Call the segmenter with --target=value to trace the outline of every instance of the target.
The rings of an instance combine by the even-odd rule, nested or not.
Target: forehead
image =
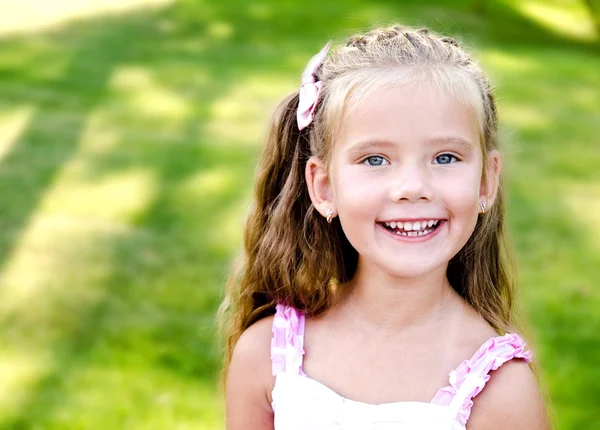
[[[336,146],[343,148],[358,142],[375,141],[391,142],[403,145],[419,145],[430,142],[437,143],[443,140],[452,139],[480,147],[480,130],[475,109],[462,101],[458,100],[449,93],[427,82],[415,84],[386,86],[373,91],[353,106],[344,119]]]

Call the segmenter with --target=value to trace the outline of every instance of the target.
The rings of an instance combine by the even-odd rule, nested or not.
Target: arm
[[[274,428],[273,413],[270,402],[270,394],[274,385],[274,378],[272,374],[270,355],[271,330],[273,317],[267,317],[255,323],[244,332],[239,339],[234,349],[226,383],[226,430],[270,430]]]
[[[523,360],[511,360],[490,374],[490,379],[481,393],[473,399],[473,404],[471,416],[467,423],[467,430],[550,430],[551,426],[541,393],[534,375],[528,365]]]

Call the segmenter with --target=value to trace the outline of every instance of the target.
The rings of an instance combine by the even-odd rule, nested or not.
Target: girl
[[[514,330],[512,265],[506,247],[500,154],[497,149],[496,107],[490,84],[475,61],[453,40],[422,30],[394,26],[351,37],[344,46],[328,56],[329,44],[310,61],[302,77],[302,87],[283,101],[274,120],[258,173],[254,207],[245,228],[245,266],[240,280],[231,284],[220,312],[228,340],[226,399],[227,429],[243,429],[549,429],[541,393],[529,365],[531,354]]]

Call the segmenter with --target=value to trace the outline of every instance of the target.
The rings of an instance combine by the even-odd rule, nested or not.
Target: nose
[[[397,166],[390,188],[390,197],[392,201],[397,202],[405,201],[406,202],[431,201],[434,196],[434,190],[432,182],[431,173],[426,166],[420,166],[416,164]]]

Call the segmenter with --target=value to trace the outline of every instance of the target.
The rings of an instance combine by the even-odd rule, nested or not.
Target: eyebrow
[[[448,144],[456,145],[463,151],[467,152],[475,149],[475,145],[470,141],[458,136],[442,136],[437,138],[428,139],[426,143],[432,146],[440,146]],[[391,141],[378,139],[365,139],[367,140],[360,141],[350,146],[346,151],[352,153],[365,151],[374,147],[392,147],[397,145]]]
[[[454,145],[460,147],[464,151],[470,151],[476,149],[476,145],[471,141],[458,136],[443,136],[439,137],[428,140],[432,145],[439,146],[449,144]]]
[[[347,148],[346,152],[352,153],[357,152],[362,152],[370,149],[374,147],[392,147],[397,146],[390,141],[385,140],[373,139],[368,139],[366,140],[360,141],[354,144]]]

